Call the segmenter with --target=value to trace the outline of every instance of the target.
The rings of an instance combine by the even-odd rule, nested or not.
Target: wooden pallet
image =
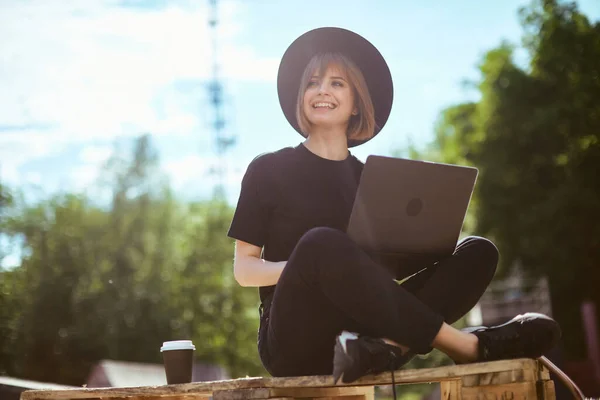
[[[44,390],[26,391],[21,396],[21,400],[124,399],[133,400],[191,400],[212,398],[216,400],[295,399],[370,400],[374,399],[374,386],[392,384],[392,374],[388,372],[382,374],[366,376],[350,384],[334,385],[332,376],[314,376],[279,378],[248,378],[220,381],[146,387],[116,388],[89,388],[62,390]],[[538,360],[526,359],[510,360],[422,369],[402,370],[394,372],[395,384],[407,384],[440,382],[442,400],[495,400],[544,399],[555,400],[554,384],[549,375],[548,369]]]

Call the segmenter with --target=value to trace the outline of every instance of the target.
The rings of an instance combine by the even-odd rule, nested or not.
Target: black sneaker
[[[463,330],[474,334],[479,338],[478,362],[507,359],[526,358],[538,358],[558,344],[562,332],[557,322],[545,315],[537,313],[527,313],[516,317],[506,323],[497,326],[468,328]]]
[[[333,370],[334,384],[340,380],[345,383],[349,383],[354,381],[365,375],[380,373],[386,371],[393,371],[399,368],[415,356],[410,351],[403,355],[401,349],[395,346],[389,345],[382,340],[356,334],[351,332],[343,331],[336,339],[336,343],[334,349]]]

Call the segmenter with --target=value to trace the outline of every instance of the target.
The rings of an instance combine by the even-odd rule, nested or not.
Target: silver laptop
[[[361,177],[347,231],[348,235],[366,251],[391,254],[443,256],[453,254],[459,237],[478,173],[477,168],[372,155],[367,158]]]

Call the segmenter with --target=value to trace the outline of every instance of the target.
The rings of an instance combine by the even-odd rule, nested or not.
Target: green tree
[[[102,358],[144,362],[161,362],[159,347],[164,340],[192,338],[197,346],[196,359],[223,365],[234,376],[262,373],[255,348],[257,297],[255,291],[241,288],[234,283],[231,270],[233,245],[226,233],[233,211],[223,200],[217,199],[189,204],[176,199],[160,171],[158,161],[148,136],[141,136],[134,144],[131,157],[117,151],[107,164],[103,189],[109,189],[112,199],[107,206],[94,205],[86,194],[60,194],[30,205],[18,202],[2,225],[6,235],[23,238],[21,265],[13,270],[0,272],[0,355],[0,369],[12,375],[32,379],[79,385],[85,382],[91,366]]]
[[[569,357],[583,357],[584,348],[579,307],[583,300],[593,300],[600,311],[600,295],[596,287],[600,279],[600,224],[600,181],[597,177],[600,164],[600,107],[600,23],[592,24],[574,5],[545,0],[519,10],[524,30],[524,45],[529,54],[530,64],[525,70],[514,61],[514,48],[506,43],[488,52],[480,66],[481,80],[476,83],[482,98],[477,102],[461,104],[446,109],[441,116],[433,149],[441,153],[446,161],[476,165],[480,172],[476,190],[476,232],[493,238],[501,250],[501,267],[505,273],[518,261],[530,275],[547,275],[550,282],[554,315],[563,326],[565,347]]]
[[[4,242],[8,237],[6,234],[8,227],[11,213],[14,209],[14,198],[12,193],[10,189],[5,185],[0,182],[0,266],[8,251]]]
[[[14,367],[16,360],[16,355],[12,346],[18,341],[18,329],[20,310],[22,310],[22,302],[23,298],[19,295],[23,292],[23,276],[20,270],[0,270],[0,361],[0,375],[15,375],[17,372]]]

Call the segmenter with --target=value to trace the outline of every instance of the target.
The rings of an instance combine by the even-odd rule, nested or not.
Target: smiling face
[[[345,130],[347,138],[357,140],[364,140],[374,136],[375,122],[374,108],[366,82],[361,71],[350,59],[339,53],[319,53],[312,58],[306,67],[301,79],[297,99],[296,117],[298,125],[304,136],[308,136],[315,127],[324,128],[341,128]]]
[[[350,84],[349,80],[342,68],[334,64],[330,64],[321,75],[319,71],[315,71],[310,78],[305,89],[303,101],[303,110],[304,114],[311,125],[326,127],[343,127],[346,131],[351,116],[357,112],[355,106],[353,89]]]

